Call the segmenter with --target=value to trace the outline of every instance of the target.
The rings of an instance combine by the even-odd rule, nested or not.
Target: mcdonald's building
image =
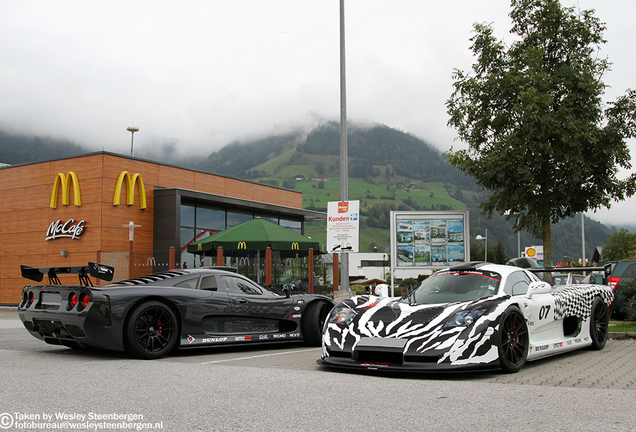
[[[146,274],[165,269],[215,264],[187,252],[187,245],[206,236],[258,217],[301,233],[307,220],[325,220],[325,214],[302,209],[302,194],[296,191],[105,152],[98,152],[70,158],[0,168],[0,305],[19,304],[22,288],[27,282],[21,277],[20,264],[38,267],[61,267],[85,265],[89,261],[98,261],[115,266],[115,277],[119,279]],[[63,283],[76,283],[76,279],[61,279]]]

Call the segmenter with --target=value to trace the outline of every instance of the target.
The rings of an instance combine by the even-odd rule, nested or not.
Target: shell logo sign
[[[529,257],[535,257],[536,255],[536,250],[533,248],[531,247],[526,250],[526,255]]]

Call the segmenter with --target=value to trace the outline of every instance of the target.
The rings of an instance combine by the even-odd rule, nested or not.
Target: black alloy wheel
[[[608,309],[600,297],[596,297],[592,303],[590,321],[590,335],[592,342],[591,349],[595,350],[599,350],[603,349],[608,339],[609,317],[609,313]]]
[[[141,304],[134,309],[130,315],[126,328],[126,336],[125,341],[126,351],[134,357],[145,359],[155,359],[163,357],[173,349],[178,339],[178,326],[176,315],[168,305],[158,301],[148,301]]]
[[[528,353],[529,345],[529,337],[525,319],[520,310],[516,307],[512,305],[503,315],[501,319],[499,341],[499,353],[500,365],[503,371],[507,373],[513,373],[518,371],[525,365]]]
[[[320,346],[322,339],[322,330],[328,314],[329,314],[331,307],[328,303],[321,301],[316,301],[310,304],[303,315],[302,327],[303,337],[306,345],[313,346]]]

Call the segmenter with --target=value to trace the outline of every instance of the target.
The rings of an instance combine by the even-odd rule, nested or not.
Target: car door
[[[503,291],[517,298],[527,322],[531,342],[535,345],[540,344],[545,341],[551,340],[562,336],[562,328],[555,319],[554,309],[555,307],[555,297],[549,292],[533,294],[529,299],[527,295],[530,284],[538,279],[530,275],[523,270],[519,270],[508,276]]]
[[[292,306],[292,299],[276,294],[245,278],[238,275],[222,275],[218,279],[233,305],[233,313],[231,322],[226,325],[229,332],[241,334],[253,334],[274,333],[284,331],[291,331],[295,329],[286,328],[284,323]]]
[[[182,319],[182,346],[190,346],[199,344],[220,343],[229,341],[226,337],[226,323],[231,321],[234,306],[226,292],[218,290],[217,276],[213,274],[194,273],[175,280],[167,280],[166,284],[170,283],[174,288],[185,288],[189,291],[197,291],[197,295],[184,295],[180,297],[183,302],[181,313]]]

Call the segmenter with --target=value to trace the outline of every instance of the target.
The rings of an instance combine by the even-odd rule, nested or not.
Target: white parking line
[[[244,357],[219,360],[204,362],[198,364],[202,364],[200,365],[209,364],[222,363],[227,362],[245,360],[260,358],[267,357],[303,352],[316,351],[321,350],[321,348],[309,348],[311,349],[298,350],[294,351],[290,351],[275,353],[259,355]]]

